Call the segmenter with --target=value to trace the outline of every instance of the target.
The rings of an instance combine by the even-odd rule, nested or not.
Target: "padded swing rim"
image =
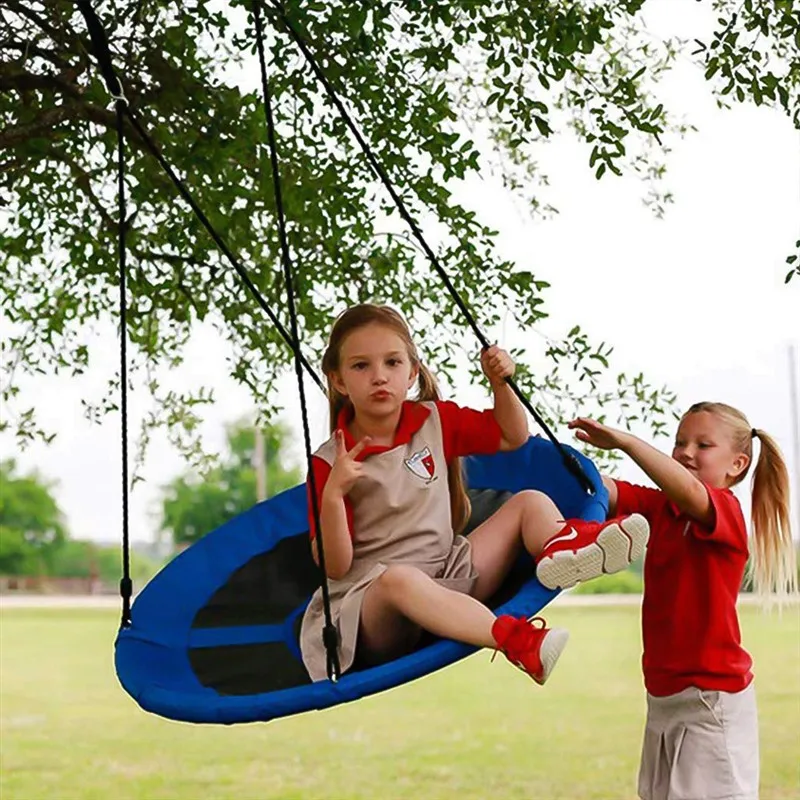
[[[144,710],[178,721],[228,724],[264,721],[347,702],[404,684],[451,664],[479,649],[449,640],[441,640],[389,663],[344,675],[338,682],[324,681],[258,694],[227,696],[200,684],[188,659],[192,619],[219,587],[211,578],[227,577],[250,559],[272,549],[282,539],[296,535],[307,535],[306,489],[302,484],[258,505],[215,530],[171,561],[141,592],[132,607],[132,625],[119,631],[114,652],[119,682]],[[539,437],[533,437],[517,451],[465,459],[470,488],[517,492],[527,488],[540,488],[542,480],[532,487],[530,463],[538,463],[545,454],[555,458],[555,447]],[[559,593],[544,588],[533,576],[495,612],[524,616],[536,614]],[[609,499],[599,473],[590,460],[570,447],[566,448],[579,458],[595,489],[594,495],[586,495],[581,517],[590,520],[605,520]],[[181,575],[205,574],[210,580],[184,584]],[[566,470],[560,465],[554,478],[563,487]],[[571,492],[580,491],[571,475]],[[300,609],[283,623],[290,626]],[[146,624],[148,620],[158,620],[161,627]],[[175,646],[182,637],[183,647]]]

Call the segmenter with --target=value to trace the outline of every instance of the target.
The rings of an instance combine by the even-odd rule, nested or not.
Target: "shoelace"
[[[540,616],[534,615],[525,620],[526,626],[530,626],[536,629],[542,629],[546,628],[546,621]],[[507,648],[503,652],[508,656],[510,661],[516,666],[520,665],[519,659],[515,657],[521,651],[527,648],[518,646],[514,648],[515,653],[509,653]],[[495,648],[489,663],[493,663],[497,654],[503,648]],[[526,638],[526,645],[530,640],[529,636]],[[516,622],[522,622],[521,617]]]

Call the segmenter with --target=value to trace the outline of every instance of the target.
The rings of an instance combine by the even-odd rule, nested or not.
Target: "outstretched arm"
[[[709,526],[714,523],[714,510],[706,486],[677,461],[651,446],[632,434],[614,429],[587,418],[578,418],[570,423],[569,427],[576,430],[576,435],[578,439],[601,449],[619,449],[633,459],[654,482],[678,507],[682,512],[703,524]],[[616,486],[613,501],[610,510],[616,506]]]
[[[494,345],[481,353],[482,368],[490,383],[494,398],[493,414],[501,430],[500,450],[513,450],[522,446],[529,437],[528,425],[525,409],[505,379],[514,375],[515,364],[507,352]]]

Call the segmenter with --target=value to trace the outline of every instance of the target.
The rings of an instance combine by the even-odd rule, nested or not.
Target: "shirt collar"
[[[412,401],[404,401],[397,429],[391,446],[374,446],[366,447],[360,454],[357,460],[361,461],[369,455],[385,452],[401,445],[407,444],[420,429],[430,414],[430,409],[421,403]],[[350,451],[357,443],[350,431],[349,424],[353,418],[354,412],[352,405],[348,403],[339,413],[336,428],[343,431],[345,447]]]

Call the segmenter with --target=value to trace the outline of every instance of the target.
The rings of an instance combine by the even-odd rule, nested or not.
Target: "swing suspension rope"
[[[289,253],[280,185],[274,124],[267,78],[260,0],[253,0],[254,15],[278,220],[282,260],[290,317],[290,332],[286,330],[272,311],[244,267],[233,254],[143,128],[127,102],[113,66],[105,32],[88,0],[76,0],[86,20],[96,58],[110,94],[115,101],[118,142],[119,264],[121,346],[120,350],[123,471],[123,577],[120,584],[123,603],[122,627],[130,626],[130,602],[132,590],[130,575],[127,446],[126,270],[124,164],[124,116],[128,119],[141,140],[166,173],[293,352],[300,396],[314,520],[320,533],[318,502],[311,460],[310,435],[302,373],[304,367],[324,393],[322,381],[300,351],[291,261]],[[367,158],[375,174],[382,182],[484,349],[489,343],[428,244],[385,171],[352,119],[300,34],[285,15],[279,1],[271,0],[277,17],[297,44]],[[513,380],[507,378],[510,387],[558,450],[566,466],[587,492],[593,493],[593,488],[576,457],[565,450]],[[335,628],[332,624],[321,534],[318,543],[325,613],[324,641],[328,658],[328,675],[335,680],[339,673]]]
[[[120,364],[121,420],[122,480],[123,520],[123,576],[120,582],[120,592],[122,599],[121,627],[129,627],[131,620],[132,581],[130,575],[130,555],[129,532],[128,457],[127,356],[127,310],[126,287],[127,261],[126,233],[125,156],[123,121],[124,109],[128,105],[121,86],[117,80],[117,94],[112,93],[115,103],[117,139],[118,211],[119,312],[120,322]]]
[[[313,517],[317,534],[317,550],[322,578],[321,584],[324,614],[323,641],[326,652],[326,666],[328,677],[333,681],[339,680],[340,666],[338,655],[338,632],[332,618],[328,583],[316,480],[312,462],[311,438],[300,354],[300,343],[294,291],[294,277],[286,232],[286,224],[282,196],[275,129],[266,65],[263,24],[259,0],[253,0],[252,7],[255,25],[265,117],[266,121],[283,270],[289,310],[295,369],[300,403]]]
[[[130,575],[130,539],[128,478],[128,425],[127,380],[127,313],[126,280],[127,273],[125,165],[124,118],[128,105],[122,86],[113,68],[104,31],[87,0],[78,0],[78,4],[86,20],[96,57],[108,91],[115,104],[115,122],[117,142],[118,260],[118,274],[120,333],[120,401],[121,423],[122,487],[122,577],[120,581],[120,593],[122,601],[121,628],[130,627],[131,620],[132,581]]]

